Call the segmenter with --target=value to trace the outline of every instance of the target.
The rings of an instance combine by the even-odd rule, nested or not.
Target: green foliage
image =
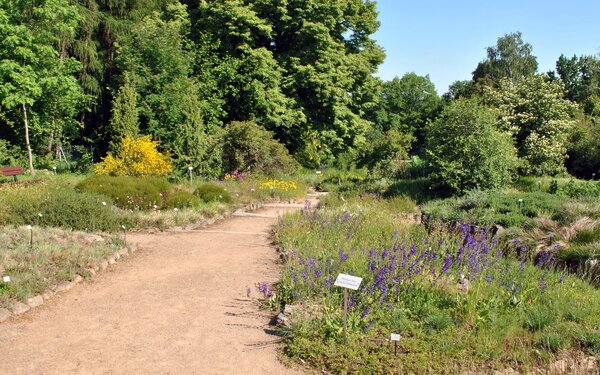
[[[166,202],[164,206],[166,208],[175,208],[179,209],[186,208],[196,208],[200,206],[201,202],[199,198],[193,194],[185,191],[179,191],[181,192],[176,192],[169,195]]]
[[[3,187],[0,196],[0,225],[38,225],[52,227],[58,227],[77,230],[118,231],[122,225],[133,226],[133,218],[121,216],[112,211],[110,207],[110,201],[105,197],[92,192],[81,193],[73,189],[73,187],[65,183],[45,181],[32,186],[14,187]],[[101,204],[103,200],[108,201],[106,205]]]
[[[436,197],[436,194],[431,187],[431,181],[426,178],[418,178],[414,179],[402,179],[394,181],[383,194],[388,197],[399,196],[408,196],[419,203],[423,203]]]
[[[26,158],[21,150],[16,146],[11,145],[7,140],[0,139],[0,166],[24,166],[26,163]]]
[[[511,181],[513,172],[516,168],[517,162],[513,145],[509,136],[496,129],[497,118],[495,112],[480,105],[473,100],[459,100],[448,105],[436,120],[427,127],[427,141],[426,150],[431,172],[430,178],[438,187],[447,188],[456,193],[461,193],[475,189],[492,189],[504,187]]]
[[[557,175],[565,172],[565,162],[567,154],[567,140],[569,131],[574,124],[572,118],[577,108],[575,104],[565,99],[562,84],[555,82],[548,82],[541,76],[526,77],[516,84],[507,79],[500,81],[498,89],[486,91],[486,101],[497,108],[501,114],[501,130],[507,132],[512,135],[520,157],[523,161],[522,170],[525,174],[539,175]]]
[[[357,167],[362,168],[366,167],[377,176],[385,176],[389,177],[399,175],[406,167],[406,160],[408,157],[408,151],[411,147],[411,145],[415,138],[409,134],[401,133],[399,130],[394,129],[384,132],[374,130],[369,133],[364,151],[359,152]]]
[[[124,82],[120,88],[113,102],[112,113],[109,126],[111,134],[113,140],[112,149],[115,152],[119,150],[121,146],[121,140],[125,137],[137,137],[139,130],[139,124],[137,104],[137,93],[132,84],[130,76],[126,74]]]
[[[581,120],[576,123],[569,137],[566,166],[568,172],[580,178],[591,178],[600,179],[600,142],[597,141],[600,139],[600,122],[594,123],[585,120]]]
[[[565,95],[567,99],[579,103],[588,115],[595,115],[594,110],[595,106],[594,97],[600,94],[600,60],[593,56],[584,56],[567,58],[562,53],[556,63],[556,71],[565,88]]]
[[[286,333],[284,353],[294,359],[333,373],[392,373],[461,373],[473,368],[485,368],[489,371],[502,370],[511,359],[519,358],[519,363],[511,365],[515,371],[526,372],[533,369],[548,369],[555,355],[567,354],[563,351],[579,347],[586,353],[594,354],[597,347],[596,326],[600,323],[598,289],[574,277],[506,258],[491,265],[467,254],[470,248],[477,247],[477,234],[467,240],[448,227],[436,225],[427,229],[399,219],[388,202],[366,198],[343,200],[335,195],[323,198],[323,207],[313,210],[306,208],[302,214],[287,215],[276,229],[276,243],[287,251],[282,281],[276,287],[274,300],[300,304],[291,318],[292,326]],[[345,344],[342,337],[342,315],[343,293],[331,283],[339,271],[364,278],[359,290],[351,292],[352,305],[348,317],[348,338]],[[398,347],[403,359],[399,363],[388,345],[379,345],[376,341],[389,336],[392,331],[403,335]],[[490,236],[484,248],[497,260],[500,248]],[[414,258],[429,258],[434,266],[422,265]],[[445,273],[438,269],[449,259],[453,260]],[[469,284],[459,282],[461,272],[465,274]],[[469,271],[467,264],[477,264],[477,271]],[[397,280],[392,276],[396,271],[401,275]]]
[[[376,124],[378,128],[385,131],[396,130],[403,133],[412,135],[422,143],[423,139],[423,129],[428,122],[434,118],[440,104],[440,100],[433,85],[428,76],[421,77],[414,73],[407,73],[400,79],[397,77],[383,85],[382,99],[376,114]]]
[[[528,43],[523,42],[521,32],[506,34],[502,37],[498,38],[496,46],[487,48],[487,59],[479,64],[473,74],[473,81],[480,85],[497,85],[501,79],[507,79],[514,83],[526,77],[532,76],[536,73],[538,65],[536,57],[531,54],[532,50],[532,46]]]
[[[291,174],[298,170],[297,164],[283,145],[274,140],[272,133],[262,128],[257,124],[253,122],[233,122],[226,127],[221,137],[223,168],[225,172],[229,173],[235,171],[251,172],[269,175]]]
[[[552,217],[565,223],[573,218],[564,214],[571,201],[562,197],[541,192],[527,193],[499,191],[493,192],[473,191],[460,198],[431,201],[423,207],[423,212],[433,218],[437,218],[447,221],[457,220],[476,223],[487,226],[497,224],[507,227],[517,227],[523,225],[533,226],[533,218],[546,217]]]
[[[227,203],[231,203],[231,197],[228,191],[225,191],[224,188],[219,185],[212,183],[205,183],[201,185],[194,191],[194,195],[198,197],[205,202],[215,202],[215,201]]]
[[[123,209],[142,210],[152,209],[156,206],[162,206],[162,193],[166,186],[160,179],[148,178],[149,179],[124,176],[109,176],[97,175],[85,179],[76,185],[78,191],[100,194],[111,199],[115,206]]]
[[[596,355],[600,354],[600,332],[589,331],[587,332],[581,332],[578,338],[579,344],[584,348],[588,349]]]
[[[547,327],[552,325],[555,321],[554,316],[550,310],[542,306],[543,307],[529,309],[525,314],[525,317],[523,321],[523,327],[532,332],[544,330]]]
[[[119,238],[111,236],[91,236],[85,233],[53,228],[41,228],[34,226],[33,247],[29,246],[30,232],[25,226],[17,227],[9,226],[0,229],[0,241],[3,245],[3,250],[0,256],[0,273],[11,276],[11,283],[0,282],[0,307],[8,307],[8,304],[17,300],[26,302],[27,298],[39,294],[65,281],[72,281],[77,275],[86,276],[86,270],[94,267],[99,262],[115,252],[124,243]]]

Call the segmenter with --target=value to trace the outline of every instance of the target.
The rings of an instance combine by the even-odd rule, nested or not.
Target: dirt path
[[[276,281],[279,271],[275,251],[269,245],[269,232],[279,213],[299,207],[272,205],[248,215],[232,217],[222,222],[198,231],[183,231],[129,236],[128,240],[139,243],[140,248],[136,253],[70,291],[58,295],[48,303],[18,318],[0,324],[0,374],[296,374],[300,373],[285,367],[277,360],[278,339],[267,325],[271,314],[258,311],[254,284],[261,281]],[[247,286],[253,289],[251,298],[247,297]]]

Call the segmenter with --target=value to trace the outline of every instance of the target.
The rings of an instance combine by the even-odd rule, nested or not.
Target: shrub
[[[272,133],[264,129],[254,122],[232,122],[225,129],[221,139],[222,147],[222,155],[224,172],[231,172],[235,171],[244,172],[256,172],[268,175],[279,175],[283,173],[292,173],[297,170],[298,166],[285,147],[274,139]]]
[[[581,347],[587,349],[591,352],[596,354],[600,354],[600,332],[589,331],[587,332],[582,332],[579,334],[578,341]]]
[[[542,335],[538,337],[536,341],[536,345],[541,348],[549,351],[555,353],[568,346],[569,343],[567,338],[563,335],[555,333],[548,333]]]
[[[98,175],[90,177],[80,182],[76,187],[77,190],[101,194],[110,198],[117,207],[124,209],[149,209],[162,204],[161,190],[157,187],[163,185],[155,179],[146,179],[124,176],[115,177]]]
[[[101,202],[110,200],[92,192],[77,192],[68,184],[43,182],[34,186],[14,188],[3,188],[0,197],[0,225],[36,225],[67,228],[77,230],[89,230],[116,231],[123,225],[130,227],[134,225],[134,218],[127,216],[120,216],[110,209],[110,204],[105,205]]]
[[[216,184],[212,183],[204,183],[195,190],[194,195],[198,197],[203,201],[209,203],[207,202],[221,201],[219,202],[230,203],[231,201],[231,195],[220,186]]]
[[[110,153],[95,168],[96,173],[100,175],[123,176],[134,176],[138,177],[149,176],[164,176],[171,172],[172,168],[168,156],[158,151],[158,142],[151,140],[150,136],[135,138],[126,135],[122,140],[122,144],[116,155]]]
[[[554,323],[554,317],[548,309],[542,307],[540,308],[531,308],[526,314],[525,318],[523,322],[523,328],[524,328],[532,332],[536,331],[540,331]]]
[[[170,208],[179,208],[177,209],[186,208],[196,208],[200,206],[201,202],[199,198],[193,194],[188,192],[175,192],[168,197],[165,207]]]
[[[427,126],[426,139],[426,152],[431,172],[430,178],[437,187],[448,188],[455,193],[463,193],[470,190],[501,188],[509,183],[517,166],[516,152],[509,135],[496,130],[497,114],[493,111],[473,101],[459,99],[446,107],[436,121]]]

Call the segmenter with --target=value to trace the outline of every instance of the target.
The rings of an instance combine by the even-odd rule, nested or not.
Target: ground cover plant
[[[286,216],[276,230],[276,241],[287,254],[283,279],[272,291],[265,285],[261,286],[272,304],[294,304],[302,306],[292,314],[292,326],[285,334],[285,352],[290,357],[334,373],[455,373],[474,369],[490,371],[507,368],[523,371],[547,367],[556,358],[576,351],[599,357],[600,292],[583,280],[547,267],[550,255],[532,264],[525,255],[522,245],[516,242],[506,249],[487,229],[467,224],[438,224],[428,228],[402,220],[401,209],[380,200],[343,200],[334,198],[318,209],[307,205],[299,214]],[[332,285],[339,271],[364,278],[361,287],[351,295],[348,323],[348,344],[342,342],[342,290]],[[387,340],[391,333],[400,333],[399,356],[395,357]]]
[[[112,254],[124,245],[122,236],[99,236],[88,233],[35,226],[30,230],[25,226],[8,226],[0,228],[0,307],[7,307],[9,303],[18,300],[23,301],[37,294],[64,281],[72,281],[77,275],[88,276],[87,270],[93,267],[101,260]],[[4,276],[9,276],[10,282],[2,281]]]

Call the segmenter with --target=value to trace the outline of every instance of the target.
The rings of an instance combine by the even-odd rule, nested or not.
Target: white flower
[[[41,218],[43,217],[43,214],[42,213],[38,213],[38,217]]]
[[[102,201],[102,205],[105,206],[108,204],[104,201]]]
[[[252,188],[251,191],[254,192],[255,190],[256,189]]]
[[[126,229],[125,225],[123,225],[120,227],[124,230],[126,230]]]
[[[597,265],[600,261],[599,259],[593,259],[591,260],[590,261],[590,266],[593,267]]]
[[[517,202],[522,203],[523,201],[523,199],[521,198],[517,200],[519,201]]]

